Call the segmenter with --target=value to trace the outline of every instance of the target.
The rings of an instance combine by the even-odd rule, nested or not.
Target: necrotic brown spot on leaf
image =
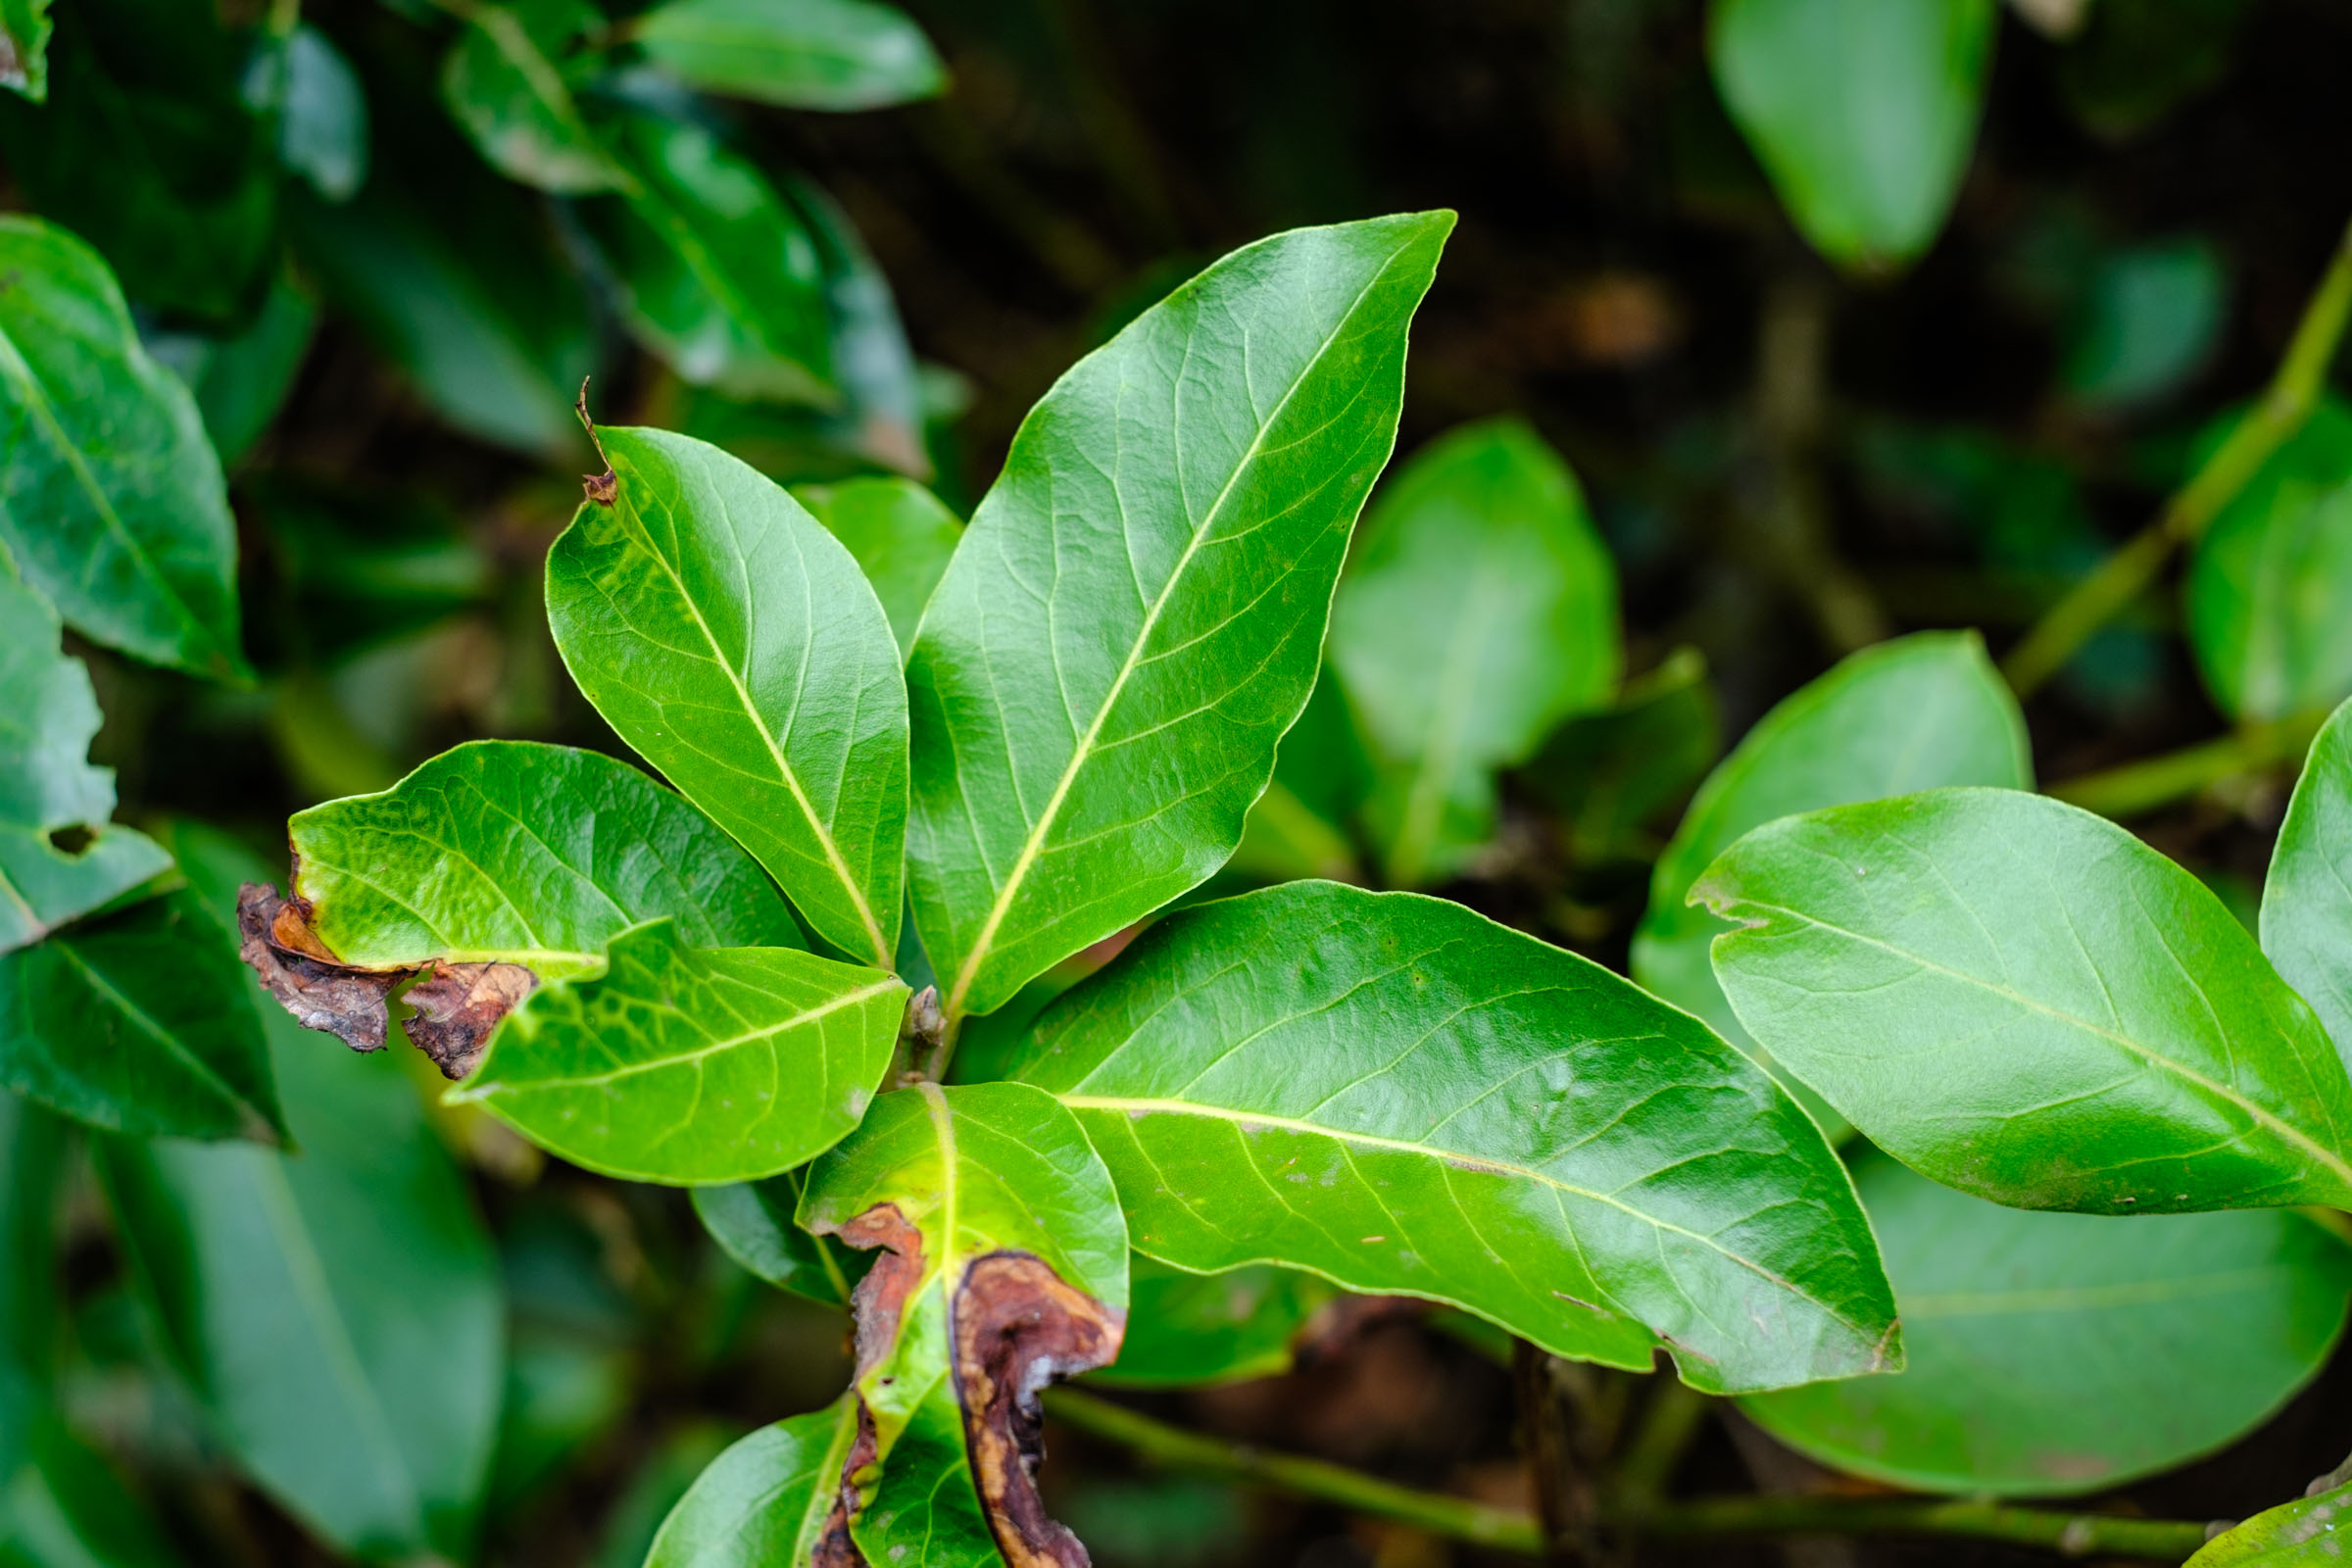
[[[524,966],[505,962],[437,963],[431,975],[410,989],[405,998],[416,1014],[404,1025],[411,1039],[451,1080],[462,1080],[473,1070],[499,1021],[536,988],[537,976]]]
[[[408,971],[368,971],[340,965],[309,928],[307,904],[280,900],[272,886],[246,883],[239,892],[240,955],[266,987],[303,1026],[334,1033],[356,1052],[373,1052],[386,1044],[389,995],[407,976]]]
[[[852,1304],[856,1326],[856,1378],[861,1381],[889,1355],[897,1341],[906,1300],[923,1274],[922,1237],[894,1204],[883,1203],[858,1214],[833,1232],[845,1245],[861,1250],[881,1249],[881,1256],[853,1292]],[[811,1568],[863,1568],[865,1560],[852,1540],[849,1521],[861,1504],[860,1486],[853,1479],[872,1467],[878,1455],[878,1437],[870,1413],[861,1398],[858,1409],[858,1430],[844,1462],[837,1497],[811,1558]]]

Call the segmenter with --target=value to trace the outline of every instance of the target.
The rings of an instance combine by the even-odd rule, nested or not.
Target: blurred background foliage
[[[1766,710],[1861,648],[1922,628],[1977,627],[1997,656],[2195,470],[2271,374],[2352,210],[2352,13],[2328,0],[915,0],[905,14],[852,0],[676,0],[642,11],[540,0],[0,0],[19,94],[0,94],[0,201],[79,234],[119,278],[148,355],[187,383],[226,473],[251,682],[209,682],[126,658],[62,604],[105,714],[90,755],[210,905],[276,859],[290,810],[387,784],[442,747],[485,735],[618,749],[561,670],[540,607],[540,564],[595,460],[572,408],[710,439],[795,487],[868,565],[902,638],[1022,415],[1063,368],[1222,250],[1290,225],[1444,204],[1463,218],[1414,338],[1399,462],[1372,500],[1336,610],[1326,675],[1219,890],[1310,874],[1435,890],[1624,968],[1653,892],[1712,854],[1672,849],[1681,805]],[[372,1059],[365,1073],[270,1007],[262,1016],[298,1152],[78,1137],[24,1100],[0,1097],[0,1333],[14,1377],[50,1387],[11,1428],[0,1559],[28,1568],[270,1568],[336,1557],[636,1568],[668,1507],[727,1441],[831,1396],[847,1375],[841,1312],[784,1291],[753,1210],[702,1224],[683,1194],[586,1179]],[[2168,575],[2101,629],[2027,707],[2033,777],[2116,811],[2248,910],[2310,717],[2352,692],[2352,412],[2331,392]],[[1205,1281],[1142,1272],[1135,1320],[1194,1329],[1189,1348],[1138,1338],[1110,1382],[1201,1428],[1523,1505],[1509,1351],[1459,1320],[1349,1322],[1318,1285],[1269,1271]],[[1432,1564],[1476,1554],[1405,1529],[1153,1471],[1056,1428],[1050,1495],[1105,1564]],[[2106,1485],[2238,1441],[2123,1500],[2174,1517],[2240,1517],[2340,1458],[2342,1260],[2311,1259],[2247,1396],[2073,1478]],[[1874,1461],[1832,1391],[1691,1426],[1682,1479],[1712,1491],[1818,1485],[1799,1449],[1896,1481],[1999,1469],[1999,1454]],[[1616,1444],[1653,1394],[1597,1374],[1566,1391],[1586,1441]],[[1802,796],[1828,748],[1792,720],[1736,766]],[[957,1065],[976,1072],[1095,953],[973,1027]],[[1895,657],[1990,674],[1973,643],[1926,639],[1835,678],[1864,684]],[[1871,1166],[1865,1193],[1965,1234],[1941,1197]],[[1660,897],[1647,983],[1704,1012],[1710,992],[1675,993]],[[2307,1249],[2235,1230],[2213,1248]],[[1874,1544],[1852,1560],[1960,1559]],[[1187,1393],[1206,1358],[1238,1381]]]

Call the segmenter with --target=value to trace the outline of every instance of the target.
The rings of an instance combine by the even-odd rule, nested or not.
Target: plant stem
[[[1122,1446],[1155,1463],[1265,1487],[1331,1503],[1355,1512],[1408,1524],[1436,1535],[1530,1555],[1541,1554],[1541,1535],[1535,1520],[1524,1512],[1402,1487],[1326,1461],[1264,1451],[1193,1433],[1075,1390],[1052,1390],[1045,1398],[1050,1414],[1068,1425]]]
[[[2051,796],[2114,819],[2125,819],[2163,808],[2228,778],[2258,771],[2301,757],[2328,714],[2323,711],[2246,725],[2233,733],[2176,752],[2067,780],[2048,787]]]
[[[2142,1519],[2027,1507],[1974,1499],[1758,1495],[1698,1500],[1675,1504],[1642,1521],[1644,1533],[1662,1539],[1796,1536],[1921,1536],[1984,1540],[2049,1547],[2071,1557],[2097,1554],[2181,1562],[2206,1543],[2208,1527],[2198,1522]]]
[[[1674,1474],[1707,1417],[1713,1401],[1676,1378],[1662,1379],[1653,1391],[1617,1468],[1616,1493],[1620,1508],[1639,1518],[1653,1513],[1667,1493]]]
[[[2095,632],[2146,589],[2176,550],[2192,543],[2306,420],[2325,383],[2327,369],[2352,317],[2352,225],[2348,225],[2328,268],[2306,306],[2287,350],[2263,396],[2143,531],[2083,579],[2040,620],[2004,660],[2003,672],[2020,698],[2031,695],[2061,669]]]

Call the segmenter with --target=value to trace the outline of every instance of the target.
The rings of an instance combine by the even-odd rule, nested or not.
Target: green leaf
[[[1338,1294],[1320,1277],[1291,1269],[1256,1264],[1213,1274],[1197,1274],[1166,1265],[1138,1252],[1130,1263],[1130,1318],[1117,1362],[1091,1375],[1092,1382],[1112,1386],[1150,1389],[1187,1387],[1281,1375],[1292,1368],[1295,1343],[1308,1321]]]
[[[571,73],[560,62],[574,54],[586,32],[602,24],[601,14],[581,0],[519,0],[469,7],[464,30],[444,61],[440,87],[451,113],[491,166],[519,182],[569,195],[628,187],[628,180],[586,122],[572,92]]]
[[[366,180],[370,138],[363,86],[349,62],[324,34],[306,22],[280,37],[261,42],[246,72],[243,90],[247,103],[275,122],[277,161],[329,202],[350,200]]]
[[[1816,1385],[1749,1397],[1741,1407],[1782,1442],[1834,1468],[1909,1489],[1971,1494],[2052,1494],[2096,1492],[2186,1462],[2255,1428],[2321,1370],[2341,1331],[2352,1281],[2352,1250],[2304,1214],[2270,1211],[2123,1219],[2004,1209],[1938,1186],[1875,1153],[1861,1160],[1855,1174],[1894,1284],[1910,1364],[1901,1377]]]
[[[21,201],[103,253],[126,294],[143,306],[229,327],[259,301],[274,257],[277,180],[267,127],[249,111],[241,95],[248,35],[225,26],[213,7],[169,0],[76,0],[58,9],[47,102],[41,106],[0,97],[0,147]]]
[[[26,1436],[28,1462],[0,1476],[0,1560],[16,1568],[176,1568],[177,1560],[152,1518],[101,1456],[73,1437],[56,1417],[35,1417]]]
[[[709,91],[802,109],[835,111],[876,109],[935,96],[947,87],[946,72],[919,26],[896,8],[860,0],[800,0],[785,6],[770,0],[670,0],[639,17],[631,34],[652,60],[688,82]]]
[[[2192,236],[2120,249],[2099,259],[2071,333],[2061,375],[2070,398],[2080,406],[2101,411],[2121,412],[2152,401],[2177,388],[2208,360],[2226,322],[2229,292],[2227,273],[2214,247],[2201,237]]]
[[[1644,830],[1707,772],[1720,751],[1720,711],[1703,658],[1693,648],[1677,650],[1654,669],[1628,682],[1611,707],[1568,719],[1521,773],[1524,782],[1559,813],[1576,862],[1591,863],[1639,853]]]
[[[1128,1237],[1112,1182],[1076,1120],[1049,1096],[1025,1085],[997,1083],[945,1088],[924,1084],[880,1098],[858,1132],[817,1162],[798,1216],[810,1231],[886,1251],[858,1290],[858,1362],[854,1389],[870,1421],[879,1477],[862,1465],[846,1479],[858,1489],[851,1535],[869,1562],[993,1563],[992,1528],[1020,1536],[1019,1520],[1044,1520],[1033,1490],[1036,1391],[1049,1379],[1107,1363],[1116,1354],[1127,1302]],[[980,1459],[967,1457],[965,1410]],[[1044,1539],[1067,1535],[1047,1521]],[[1007,1499],[1027,1501],[1006,1519]]]
[[[37,941],[55,927],[98,907],[171,868],[170,857],[136,830],[108,823],[116,803],[112,770],[87,763],[86,751],[102,720],[85,665],[63,653],[58,617],[39,595],[14,577],[0,554],[0,955]],[[70,829],[88,834],[87,842],[74,847]]]
[[[1229,869],[1271,882],[1315,877],[1360,882],[1355,848],[1343,828],[1372,791],[1374,768],[1328,659],[1298,718],[1279,744],[1272,780],[1247,815],[1242,839]]]
[[[1384,765],[1368,810],[1391,883],[1408,887],[1445,879],[1494,836],[1495,768],[1522,760],[1560,719],[1608,701],[1620,670],[1615,571],[1588,515],[1577,482],[1557,454],[1522,421],[1511,417],[1460,427],[1423,449],[1385,488],[1365,518],[1361,542],[1331,612],[1331,658]]]
[[[1724,1038],[1744,1048],[1755,1044],[1728,1004],[1709,964],[1709,947],[1726,923],[1685,901],[1691,884],[1707,865],[1750,829],[1791,813],[1946,785],[2032,786],[2031,754],[2022,713],[1974,633],[1930,633],[1906,637],[1855,654],[1765,714],[1702,785],[1654,868],[1648,906],[1632,945],[1631,973],[1645,989],[1707,1021]]]
[[[145,342],[152,356],[188,384],[213,446],[223,464],[235,466],[270,425],[286,400],[313,339],[318,313],[315,301],[283,272],[274,281],[258,314],[244,329],[227,336],[157,332]]]
[[[398,1561],[429,1553],[466,1561],[499,1415],[504,1313],[496,1261],[466,1186],[426,1123],[415,1090],[387,1055],[357,1056],[319,1042],[247,986],[240,1006],[259,1007],[299,1153],[163,1141],[101,1140],[98,1163],[138,1286],[156,1317],[163,1348],[242,1468],[326,1543],[364,1557]],[[266,874],[256,862],[190,854],[191,869],[206,868],[205,905],[224,923],[235,880]]]
[[[2352,701],[2339,708],[2314,740],[2279,831],[2262,895],[2260,934],[2262,949],[2281,976],[2316,1012],[2344,1059],[2352,1063],[2352,943],[2345,938],[2352,929]]]
[[[2186,589],[2187,633],[2206,684],[2223,710],[2238,719],[2279,718],[2328,708],[2352,694],[2352,406],[2328,396],[2218,515],[2198,543]],[[2218,446],[2234,418],[2207,430],[2200,443],[2206,451]],[[2263,417],[2256,410],[2235,417]]]
[[[252,983],[218,924],[184,889],[66,930],[0,959],[0,1084],[92,1126],[144,1136],[276,1141],[286,1130],[264,1041],[252,1012]]]
[[[1802,233],[1821,253],[1842,266],[1869,269],[1906,265],[1931,246],[1948,214],[1968,166],[1989,71],[1999,13],[1992,0],[1713,0],[1707,49],[1717,89]]]
[[[723,1250],[742,1267],[772,1286],[827,1305],[848,1305],[853,1288],[871,1264],[871,1255],[850,1250],[833,1239],[816,1237],[799,1226],[794,1216],[808,1178],[806,1171],[794,1171],[756,1182],[693,1188],[691,1197],[697,1214]]]
[[[759,1429],[729,1446],[701,1475],[663,1522],[645,1560],[645,1568],[801,1568],[809,1561],[839,1495],[844,1466],[858,1430],[856,1398],[845,1395],[828,1407]]]
[[[1893,1303],[1848,1177],[1808,1118],[1762,1070],[1698,1024],[1596,965],[1437,900],[1301,882],[1182,911],[1152,926],[1109,967],[1058,1000],[1040,1020],[1018,1077],[1054,1092],[1078,1114],[1118,1182],[1141,1252],[1202,1272],[1261,1261],[1311,1269],[1353,1291],[1409,1294],[1464,1307],[1562,1355],[1645,1370],[1663,1341],[1689,1384],[1712,1392],[1754,1390],[1900,1366]]]
[[[2344,1528],[2352,1521],[2352,1485],[2342,1485],[2262,1512],[2216,1538],[2190,1557],[2184,1568],[2314,1568],[2341,1561],[2352,1534]]]
[[[679,1184],[738,1182],[771,1176],[814,1157],[857,1126],[889,1066],[907,991],[895,976],[784,948],[695,949],[686,945],[672,921],[634,928],[612,941],[602,976],[554,981],[533,991],[501,1024],[479,1067],[447,1101],[481,1105],[552,1152],[590,1170],[633,1180]]]
[[[58,1215],[67,1144],[67,1124],[21,1096],[0,1092],[0,1246],[10,1264],[0,1275],[0,1480],[13,1473],[22,1457],[27,1412],[47,1401],[61,1357],[59,1341],[61,1279]]]
[[[625,763],[594,753],[524,742],[483,741],[463,745],[424,763],[389,791],[327,803],[294,815],[287,826],[296,860],[293,892],[313,906],[311,924],[342,962],[366,968],[412,968],[438,959],[520,962],[546,980],[602,972],[606,945],[633,925],[669,916],[683,942],[698,948],[802,947],[791,917],[757,864],[699,810]]]
[[[780,487],[712,446],[656,430],[603,429],[598,434],[616,485],[612,504],[586,503],[549,555],[546,589],[553,635],[576,682],[613,728],[763,863],[815,934],[844,952],[892,969],[902,907],[907,733],[900,653],[882,610],[849,552]]]
[[[691,384],[711,386],[730,395],[830,407],[838,402],[822,257],[806,220],[753,163],[700,126],[637,111],[617,119],[606,142],[631,182],[625,193],[582,204],[577,215],[615,291],[619,315],[632,334]]]
[[[836,484],[795,486],[790,493],[851,552],[880,600],[902,652],[910,650],[921,615],[963,532],[960,520],[928,490],[909,479],[892,476],[855,479]]]
[[[1715,969],[1741,1020],[1764,1047],[1885,1151],[1933,1179],[2012,1206],[2136,1214],[2308,1203],[2352,1204],[2352,1084],[2317,1017],[2274,971],[2246,930],[2197,878],[2109,821],[2050,799],[2006,790],[1949,789],[1785,818],[1742,838],[1694,885],[1691,896],[1741,926],[1715,942]]]
[[[47,45],[53,27],[48,16],[50,0],[0,0],[0,84],[38,104],[47,94]]]
[[[143,660],[214,678],[250,679],[240,645],[234,582],[235,541],[221,471],[189,390],[141,348],[125,305],[103,260],[74,236],[37,219],[0,215],[0,273],[12,281],[0,294],[0,541],[26,581],[43,593],[76,631]]]
[[[1355,514],[1394,442],[1408,319],[1431,279],[1453,215],[1440,212],[1291,231],[1239,250],[1181,287],[1066,373],[1027,417],[928,610],[907,668],[916,763],[908,849],[915,918],[953,1018],[1001,1006],[1032,975],[1196,886],[1226,860],[1315,679],[1327,604]]]

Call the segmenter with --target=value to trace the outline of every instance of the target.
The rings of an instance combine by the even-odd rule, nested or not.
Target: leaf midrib
[[[1258,423],[1248,449],[1234,466],[1148,611],[1099,710],[1078,743],[992,905],[972,949],[961,966],[944,1010],[952,1025],[956,1020],[1016,895],[1036,861],[1084,763],[1089,760],[1160,617],[1242,477],[1258,459],[1266,438],[1374,288],[1384,280],[1404,247],[1397,247],[1374,270],[1281,396],[1273,410]]]

